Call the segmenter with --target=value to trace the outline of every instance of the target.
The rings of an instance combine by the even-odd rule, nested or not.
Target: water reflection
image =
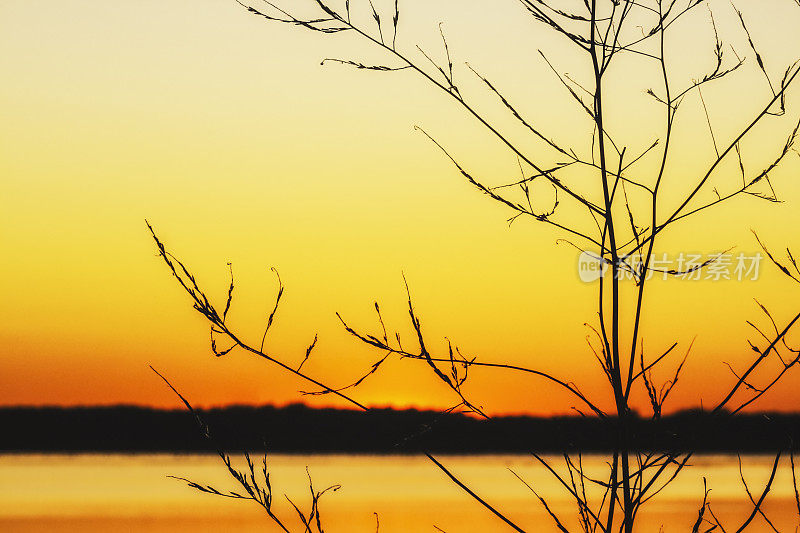
[[[0,455],[0,531],[67,532],[121,531],[172,532],[269,531],[270,526],[255,504],[200,494],[166,475],[179,475],[229,490],[236,488],[214,455]],[[374,512],[379,515],[381,533],[435,531],[434,524],[448,533],[502,531],[504,527],[451,483],[423,457],[412,456],[278,455],[271,457],[270,470],[276,497],[275,507],[287,522],[295,520],[289,504],[280,495],[286,494],[296,502],[309,502],[305,466],[309,467],[317,489],[339,482],[344,488],[322,499],[322,515],[330,531],[374,532],[376,528]],[[551,477],[526,456],[460,456],[441,459],[466,482],[529,531],[550,531],[547,516],[528,490],[509,471],[510,467],[547,498],[555,512],[571,517],[576,507]],[[749,513],[735,456],[699,456],[692,461],[693,466],[655,500],[643,516],[639,531],[690,531],[702,496],[702,476],[708,478],[715,513],[732,521]],[[780,531],[793,531],[798,522],[788,464],[782,464],[765,507]],[[744,457],[744,472],[754,489],[769,476],[772,457]],[[604,468],[604,457],[594,455],[583,460],[589,471]],[[748,531],[772,531],[767,525],[759,523]]]

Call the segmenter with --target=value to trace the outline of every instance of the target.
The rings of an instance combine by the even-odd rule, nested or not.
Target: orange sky
[[[0,158],[3,260],[0,264],[0,405],[132,403],[174,407],[176,401],[147,366],[159,368],[197,405],[297,401],[302,383],[242,353],[214,359],[208,348],[208,332],[157,258],[143,221],[147,217],[175,253],[191,265],[209,292],[224,301],[228,261],[233,263],[238,282],[232,320],[249,339],[258,339],[276,290],[270,267],[278,267],[287,288],[268,349],[297,363],[316,332],[321,340],[307,370],[337,386],[353,380],[374,361],[377,354],[358,345],[342,331],[334,312],[363,327],[375,328],[372,301],[379,300],[390,328],[410,339],[401,271],[407,276],[431,348],[445,349],[445,336],[482,361],[525,364],[571,378],[587,392],[602,390],[601,374],[586,347],[584,322],[594,321],[596,286],[578,281],[576,249],[554,242],[563,235],[528,221],[507,225],[508,212],[471,189],[413,125],[422,125],[488,181],[499,182],[518,173],[517,162],[451,103],[409,73],[374,73],[318,64],[323,57],[354,56],[379,62],[382,56],[347,37],[326,38],[258,20],[232,2],[145,1],[132,3],[72,0],[64,2],[5,1],[0,8]],[[488,75],[554,136],[584,146],[588,135],[535,50],[540,46],[576,77],[586,68],[538,26],[534,32],[513,1],[488,14],[480,2],[462,2],[457,16],[446,15],[454,2],[441,1],[411,13],[398,42],[438,47],[436,22],[443,19],[468,93],[503,125],[507,120],[462,65],[465,60]],[[797,306],[797,290],[764,264],[758,282],[656,282],[648,295],[644,339],[651,355],[678,340],[682,351],[696,334],[695,350],[671,404],[674,409],[712,403],[732,377],[721,361],[743,364],[750,357],[744,320],[759,319],[755,296],[785,322]],[[662,245],[665,252],[757,251],[751,228],[777,249],[788,246],[800,251],[798,157],[771,177],[783,205],[743,197],[705,218],[703,226],[683,224]],[[535,379],[487,371],[474,373],[469,391],[490,412],[561,413],[575,403]],[[395,360],[353,394],[361,401],[376,405],[447,407],[453,399],[417,362]],[[659,107],[643,93],[651,81],[646,70],[613,72],[612,127],[635,148],[649,144],[657,133]],[[774,78],[800,53],[796,30],[800,16],[789,1],[770,0],[768,9],[747,11]],[[728,85],[708,90],[709,112],[724,139],[770,91],[750,61]],[[714,152],[698,102],[689,100],[668,180],[680,192]],[[672,48],[676,75],[690,75],[708,67],[708,19],[702,13],[684,29],[691,37]],[[772,121],[745,145],[746,159],[755,169],[768,161],[793,126],[791,117]],[[763,400],[761,409],[796,410],[800,403],[799,371]],[[728,3],[712,3],[720,29],[734,33],[737,49],[745,51]],[[736,166],[728,165],[718,178],[721,191],[736,185]],[[789,115],[797,116],[797,88],[790,93]],[[312,405],[339,404],[330,398],[313,398]]]

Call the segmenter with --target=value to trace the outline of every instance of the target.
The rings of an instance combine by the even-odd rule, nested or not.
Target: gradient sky
[[[375,328],[372,302],[379,299],[390,327],[409,338],[402,275],[406,274],[431,347],[442,350],[445,336],[480,360],[522,363],[569,377],[589,393],[602,389],[601,375],[586,346],[584,322],[594,321],[596,286],[578,281],[576,250],[555,240],[564,235],[532,222],[505,223],[509,213],[472,189],[413,125],[423,126],[490,183],[517,176],[517,161],[443,96],[408,72],[374,73],[319,63],[323,57],[352,57],[379,63],[383,56],[347,36],[326,37],[259,20],[232,1],[23,1],[0,4],[0,158],[3,260],[0,264],[0,404],[141,404],[175,407],[175,399],[147,367],[153,364],[198,405],[296,401],[304,384],[240,352],[218,359],[209,352],[207,329],[157,258],[143,221],[147,217],[174,252],[189,264],[212,295],[224,300],[229,260],[238,278],[232,320],[249,339],[258,339],[277,287],[269,267],[278,267],[287,290],[267,349],[298,363],[315,332],[321,340],[307,370],[336,386],[352,381],[377,357],[344,334],[334,314],[338,311],[354,325]],[[459,76],[468,94],[503,124],[509,123],[462,64],[465,60],[490,77],[552,136],[585,147],[591,131],[573,109],[537,52],[540,47],[579,79],[585,67],[542,28],[532,24],[515,3],[463,2],[443,1],[412,6],[397,41],[409,51],[417,41],[440,57],[437,22],[444,19]],[[750,358],[745,320],[760,319],[754,296],[785,322],[797,305],[798,290],[765,263],[758,282],[656,282],[648,295],[644,337],[650,355],[678,340],[682,352],[696,334],[695,349],[671,404],[673,409],[712,403],[732,377],[722,361],[742,364]],[[784,204],[770,204],[745,196],[696,223],[685,223],[662,244],[665,252],[757,251],[751,227],[778,250],[789,245],[800,252],[800,160],[794,155],[771,179]],[[661,110],[645,93],[649,71],[624,62],[611,83],[611,128],[638,150],[656,138]],[[560,413],[575,403],[533,378],[476,371],[469,391],[491,412]],[[377,405],[442,407],[453,400],[417,362],[398,360],[354,392],[361,401]],[[800,54],[800,10],[789,0],[769,0],[745,11],[774,79]],[[704,93],[719,139],[726,139],[768,95],[769,88],[750,60],[731,80]],[[683,192],[714,151],[697,99],[688,100],[668,178],[675,191]],[[671,49],[678,80],[713,65],[707,12],[701,12],[681,30],[687,37]],[[792,129],[800,90],[790,91],[789,117],[767,123],[743,148],[750,168],[764,167]],[[762,409],[796,410],[800,403],[800,372],[795,373],[759,404]],[[748,52],[728,2],[712,2],[719,27],[742,54]],[[737,185],[736,165],[726,165],[715,183],[723,192]],[[313,398],[313,405],[339,405],[333,398]]]

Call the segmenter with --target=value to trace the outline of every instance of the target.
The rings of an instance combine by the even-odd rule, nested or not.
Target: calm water
[[[175,532],[273,531],[255,504],[198,493],[166,475],[182,476],[230,490],[236,488],[215,456],[202,455],[0,455],[0,532],[120,532],[124,531]],[[309,501],[305,469],[308,465],[317,489],[338,482],[343,488],[322,500],[323,518],[331,532],[375,532],[375,513],[379,513],[381,533],[435,531],[434,524],[449,533],[505,531],[488,513],[463,494],[423,457],[318,455],[300,456],[274,455],[270,461],[277,512],[288,521],[294,520],[283,494],[304,505]],[[575,508],[549,476],[526,456],[441,457],[447,466],[529,531],[550,531],[549,523],[532,494],[507,470],[511,467],[551,501],[554,510],[570,517]],[[650,506],[639,531],[690,532],[702,494],[702,476],[708,477],[715,513],[732,521],[749,513],[735,457],[709,456],[695,458],[693,465]],[[788,464],[781,466],[766,508],[780,531],[794,531],[798,522]],[[750,457],[743,459],[744,470],[753,491],[768,476],[771,457]],[[602,457],[585,458],[586,471],[603,467]],[[770,531],[765,524],[759,523],[749,531]]]

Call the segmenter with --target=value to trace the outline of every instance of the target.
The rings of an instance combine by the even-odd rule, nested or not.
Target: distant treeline
[[[460,414],[443,414],[431,411],[379,409],[368,412],[334,409],[314,409],[299,404],[285,407],[259,407],[237,406],[199,411],[211,430],[212,440],[204,439],[195,420],[189,412],[124,406],[71,408],[0,408],[0,451],[55,452],[59,451],[200,452],[222,448],[229,451],[267,449],[273,452],[296,453],[330,452],[351,453],[416,453],[424,450],[440,453],[497,453],[581,451],[598,452],[613,449],[617,433],[615,420],[576,416],[547,418],[519,416],[497,418],[490,421],[480,420]],[[756,453],[773,451],[800,442],[800,415],[762,414],[731,416],[725,413],[714,415],[698,411],[687,411],[656,420],[636,419],[633,441],[640,450]]]

